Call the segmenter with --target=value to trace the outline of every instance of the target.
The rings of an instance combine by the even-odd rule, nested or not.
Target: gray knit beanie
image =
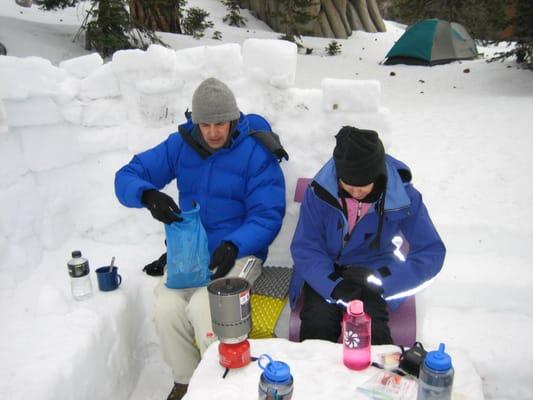
[[[226,122],[236,120],[240,118],[240,112],[237,106],[235,97],[233,93],[226,84],[214,78],[208,78],[201,83],[194,92],[192,100],[192,120],[194,124],[203,123],[215,123]]]

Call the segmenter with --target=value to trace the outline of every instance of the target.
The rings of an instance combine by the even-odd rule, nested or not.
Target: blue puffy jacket
[[[307,190],[300,211],[299,219],[291,246],[291,251],[294,263],[294,272],[290,289],[291,304],[295,304],[305,280],[317,292],[326,299],[332,300],[331,293],[342,278],[334,273],[334,264],[363,266],[372,269],[383,282],[384,296],[393,309],[414,289],[433,278],[440,270],[443,264],[445,253],[445,247],[436,230],[422,201],[421,195],[410,183],[411,175],[407,166],[387,154],[386,160],[387,172],[387,183],[380,246],[376,249],[369,246],[376,237],[378,225],[378,213],[374,206],[359,220],[351,234],[347,243],[343,246],[343,239],[348,232],[348,222],[339,203],[337,177],[333,158],[320,170]],[[409,252],[404,262],[393,253],[398,248],[391,240],[400,234],[409,246]]]
[[[195,126],[190,120],[179,126],[179,133],[173,133],[166,140],[155,147],[134,156],[132,160],[118,171],[115,178],[115,192],[120,202],[127,207],[144,207],[141,201],[142,193],[149,189],[161,189],[175,178],[178,187],[180,208],[186,210],[193,209],[193,202],[199,203],[202,223],[207,233],[210,254],[223,241],[232,241],[239,249],[238,258],[253,255],[266,260],[268,247],[280,230],[285,211],[285,187],[284,176],[277,160],[272,153],[249,134],[255,131],[271,131],[271,127],[265,119],[255,114],[241,115],[229,145],[211,154],[205,152],[194,138]]]

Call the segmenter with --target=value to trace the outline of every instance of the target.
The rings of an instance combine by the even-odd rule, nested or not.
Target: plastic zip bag
[[[356,389],[360,392],[363,393],[373,400],[415,400],[417,395],[417,383],[415,379],[408,376],[402,376],[390,371],[378,371],[369,379]]]
[[[197,204],[194,209],[187,211],[183,211],[179,214],[183,221],[170,224],[165,224],[165,230],[167,245],[167,276],[166,287],[176,289],[206,286],[211,281],[211,273],[208,267],[210,258],[208,247],[208,242],[206,233],[200,219],[200,206]]]

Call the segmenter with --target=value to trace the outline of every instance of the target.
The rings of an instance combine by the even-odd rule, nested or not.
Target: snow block
[[[0,280],[0,290],[13,290],[13,288],[20,288],[19,284],[33,274],[33,269],[41,263],[42,253],[42,248],[39,238],[35,235],[27,237],[22,240],[14,240],[9,237],[5,238],[0,235],[0,276],[3,276]]]
[[[22,145],[25,162],[31,171],[42,171],[63,166],[77,162],[82,158],[76,136],[73,131],[75,127],[65,124],[53,125],[43,126],[36,128],[28,128],[20,129],[20,135],[22,139]]]
[[[136,90],[142,94],[151,94],[156,95],[160,93],[175,92],[179,95],[185,83],[186,82],[181,79],[155,78],[137,82],[135,85]]]
[[[150,93],[141,93],[139,100],[139,112],[143,119],[151,125],[157,126],[161,125],[178,123],[184,119],[184,112],[187,108],[187,104],[184,100],[180,90],[175,89],[164,92]]]
[[[105,64],[91,73],[91,74],[82,80],[80,86],[80,97],[84,99],[99,99],[104,98],[117,97],[121,95],[120,85],[116,75],[114,73],[111,64]]]
[[[37,225],[43,212],[41,203],[39,198],[36,194],[36,182],[33,174],[28,174],[20,178],[15,184],[0,191],[0,203],[2,206],[0,209],[0,220],[3,222],[0,225],[0,234],[10,238],[13,242],[19,242],[32,235],[38,230]],[[17,210],[16,214],[13,210]]]
[[[24,100],[6,100],[5,105],[7,113],[7,122],[10,127],[18,127],[44,125],[49,125],[63,122],[63,117],[57,104],[48,96],[39,96],[37,97],[31,97]]]
[[[124,125],[120,127],[102,128],[86,128],[78,131],[78,140],[80,151],[84,153],[91,153],[95,154],[127,148],[128,139],[127,134],[127,129]]]
[[[0,136],[0,160],[2,160],[2,168],[0,168],[0,189],[4,188],[13,184],[19,180],[21,176],[25,174],[28,170],[28,168],[25,162],[20,141],[13,133],[10,133],[5,135]]]
[[[63,117],[66,121],[76,125],[81,125],[82,117],[84,106],[82,102],[76,99],[62,106],[60,110]]]
[[[323,94],[323,107],[324,111],[358,112],[377,112],[379,108],[381,89],[379,81],[375,80],[364,81],[348,79],[340,79],[324,78],[321,83]]]
[[[100,99],[92,101],[86,105],[84,107],[82,111],[82,125],[87,127],[94,126],[117,126],[126,121],[127,115],[127,110],[123,101],[116,99]]]
[[[210,61],[206,65],[206,74],[211,77],[214,77],[223,81],[234,79],[242,75],[243,63],[241,52],[241,45],[234,43],[229,43],[217,46],[207,46],[205,51],[206,59]]]
[[[66,104],[74,99],[79,95],[81,82],[79,79],[70,77],[64,80],[57,85],[57,94],[52,98],[60,105]]]
[[[157,44],[153,44],[149,46],[146,52],[146,56],[151,60],[151,65],[156,67],[163,76],[172,76],[174,73],[176,65],[176,54],[174,50]]]
[[[114,53],[112,60],[112,70],[119,79],[130,83],[153,78],[173,78],[176,64],[175,52],[160,45],[152,45],[145,51],[137,49],[131,50],[121,50]]]
[[[201,47],[196,47],[178,50],[175,52],[176,56],[176,74],[182,79],[187,82],[196,81],[201,81],[208,76],[203,72],[207,63],[206,46],[199,46]]]
[[[383,143],[386,150],[390,149],[392,132],[390,118],[390,113],[388,109],[381,106],[377,112],[337,113],[330,113],[327,120],[330,126],[334,126],[339,128],[345,125],[350,125],[362,129],[366,129],[375,130],[379,135]]]
[[[103,65],[103,60],[101,56],[97,53],[93,53],[91,54],[82,56],[66,60],[60,62],[59,67],[67,72],[71,75],[77,78],[82,79],[88,76],[93,72]]]
[[[296,113],[299,115],[305,115],[313,118],[317,118],[317,113],[321,113],[322,103],[322,91],[319,89],[309,89],[291,88],[289,91],[289,97],[292,104],[291,108],[286,112],[291,113]]]
[[[50,61],[44,59],[39,57],[33,57],[21,58],[9,56],[2,56],[0,59],[0,99],[23,100],[31,96],[48,96],[56,94],[58,83],[67,77],[66,72],[52,65]]]
[[[72,202],[69,206],[73,220],[73,225],[78,234],[82,236],[90,232],[95,232],[104,230],[110,225],[121,220],[121,215],[120,210],[124,209],[116,199],[113,188],[115,176],[114,172],[118,170],[123,164],[123,157],[111,152],[94,157],[88,158],[78,165],[83,173],[84,180],[79,185],[79,194],[81,194],[79,201],[83,202],[85,211],[82,216],[78,211],[77,202]],[[95,187],[106,188],[106,190],[99,191],[97,195],[87,197],[86,194],[93,192]]]
[[[2,100],[0,100],[0,134],[6,133],[8,130],[7,117],[7,113],[4,104]]]
[[[36,174],[39,200],[43,208],[43,214],[40,216],[41,220],[40,238],[45,248],[57,248],[63,243],[69,240],[75,232],[75,222],[77,217],[85,217],[87,206],[86,202],[93,196],[96,187],[103,187],[101,183],[90,188],[87,186],[85,176],[90,173],[82,167],[83,163],[81,162],[42,172]],[[80,205],[82,205],[84,212],[79,213]],[[72,177],[84,177],[80,179],[72,179]],[[68,191],[64,188],[68,182]],[[56,194],[61,192],[61,197]],[[80,154],[79,158],[81,161],[82,157]],[[74,138],[77,136],[72,134]]]
[[[249,78],[282,89],[293,86],[295,81],[297,56],[297,46],[292,42],[274,39],[247,39],[243,45],[243,61],[245,73]]]

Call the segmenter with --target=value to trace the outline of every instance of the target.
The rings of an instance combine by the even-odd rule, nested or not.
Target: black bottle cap
[[[77,258],[81,257],[82,254],[81,251],[77,250],[76,251],[72,251],[72,253],[71,254],[73,258]]]

